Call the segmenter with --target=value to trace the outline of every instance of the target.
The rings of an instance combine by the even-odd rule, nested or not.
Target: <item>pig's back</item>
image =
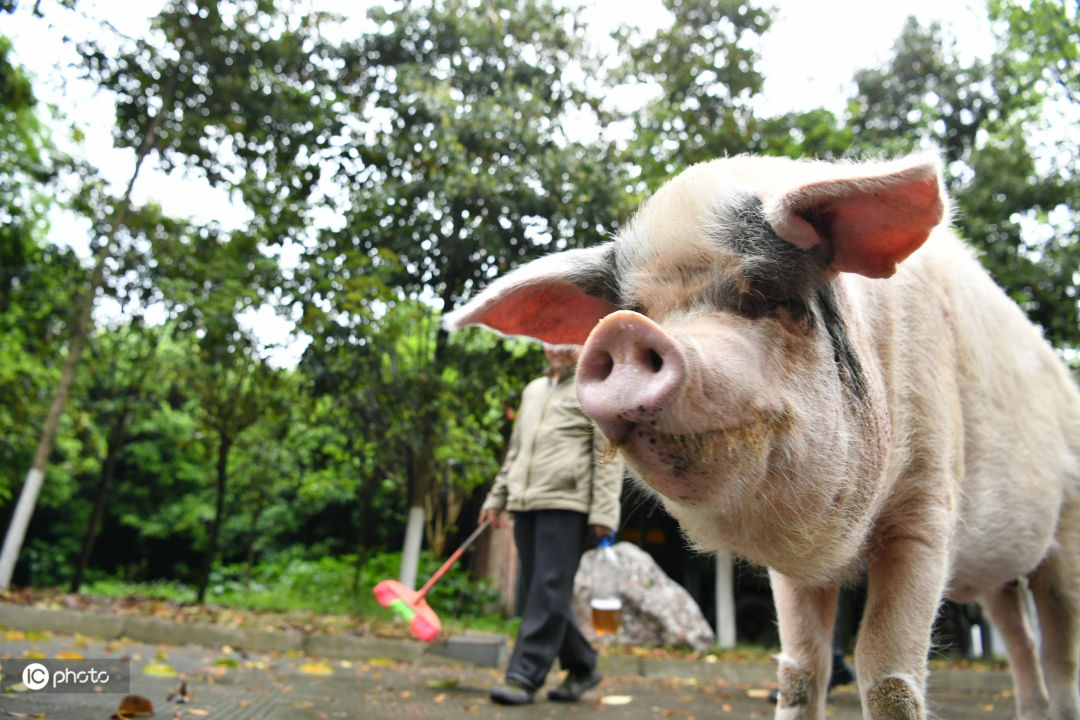
[[[962,601],[1033,570],[1052,542],[1066,511],[1075,513],[1080,504],[1080,396],[1066,368],[1023,313],[991,279],[968,248],[945,230],[939,231],[903,266],[891,282],[901,297],[893,298],[906,318],[894,318],[893,355],[899,363],[888,375],[894,435],[902,445],[900,458],[943,457],[945,475],[956,478],[942,499],[955,506],[952,527],[953,578],[948,592]]]

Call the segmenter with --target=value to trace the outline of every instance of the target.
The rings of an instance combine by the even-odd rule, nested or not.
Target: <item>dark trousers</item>
[[[571,608],[574,578],[585,546],[588,516],[579,512],[563,510],[514,512],[514,537],[519,556],[523,581],[521,587],[525,599],[520,628],[506,674],[507,678],[516,680],[533,691],[542,686],[556,657],[562,668],[576,674],[589,674],[596,664],[596,652],[583,636],[575,622]]]

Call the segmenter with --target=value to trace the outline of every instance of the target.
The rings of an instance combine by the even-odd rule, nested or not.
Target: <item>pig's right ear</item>
[[[553,344],[583,344],[597,322],[615,309],[613,303],[586,291],[603,287],[602,278],[610,275],[611,245],[564,251],[535,260],[496,280],[475,298],[444,316],[442,325],[450,331],[470,325],[485,325],[507,335],[525,335]]]

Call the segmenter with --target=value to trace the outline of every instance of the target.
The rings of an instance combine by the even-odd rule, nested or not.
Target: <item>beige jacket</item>
[[[605,453],[607,442],[584,413],[577,400],[573,369],[564,372],[555,383],[547,375],[530,382],[523,391],[522,400],[509,442],[506,458],[483,507],[516,511],[555,509],[573,510],[587,514],[589,524],[618,528],[620,512],[620,496],[624,471],[624,461],[620,454],[609,460]]]

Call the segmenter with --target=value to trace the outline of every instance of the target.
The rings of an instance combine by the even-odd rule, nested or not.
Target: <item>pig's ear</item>
[[[830,269],[858,273],[875,278],[886,278],[895,273],[896,265],[920,247],[945,216],[945,201],[941,183],[940,161],[936,155],[920,154],[891,163],[847,166],[848,174],[812,181],[764,198],[766,219],[777,234],[804,250],[823,243],[830,250]]]
[[[611,248],[609,244],[590,248],[570,250],[550,255],[531,262],[498,279],[472,300],[444,316],[443,325],[450,331],[466,326],[482,324],[508,335],[526,335],[554,344],[583,344],[597,322],[615,309],[613,304],[597,295],[604,286],[603,278],[610,276]]]

